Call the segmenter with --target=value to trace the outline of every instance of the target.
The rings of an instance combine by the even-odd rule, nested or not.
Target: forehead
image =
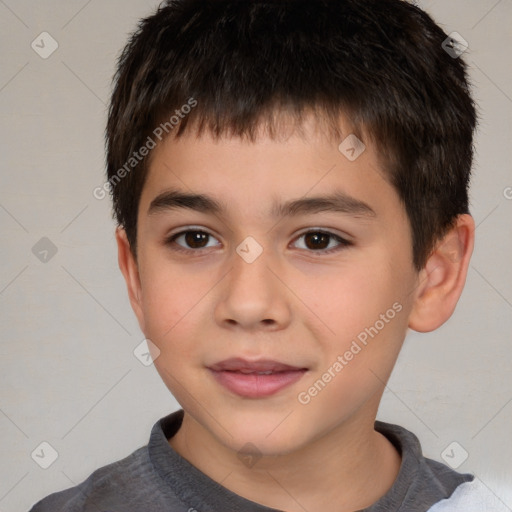
[[[298,128],[293,124],[283,125],[278,137],[270,135],[263,129],[254,140],[226,136],[216,137],[206,131],[200,134],[190,130],[178,138],[168,136],[153,150],[141,202],[143,213],[152,214],[171,206],[183,206],[194,200],[194,206],[214,214],[234,208],[241,212],[250,208],[268,216],[308,210],[307,198],[312,211],[321,207],[320,201],[329,198],[332,207],[336,200],[340,210],[364,216],[375,216],[379,204],[389,199],[399,200],[386,178],[373,144],[364,143],[354,134],[349,132],[348,123],[341,123],[342,136],[336,140],[311,118]]]

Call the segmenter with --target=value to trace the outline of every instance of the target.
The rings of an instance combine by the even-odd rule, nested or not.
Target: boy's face
[[[305,139],[294,133],[278,142],[262,135],[255,143],[229,138],[215,142],[208,134],[198,138],[192,132],[177,140],[169,138],[155,149],[139,207],[137,243],[139,272],[131,283],[132,303],[144,333],[161,351],[154,362],[162,378],[194,423],[197,432],[237,451],[249,441],[265,454],[281,453],[304,447],[325,434],[350,429],[371,429],[383,388],[401,348],[418,285],[418,275],[412,264],[412,240],[407,216],[395,190],[385,179],[372,145],[352,162],[308,123]],[[171,190],[187,194],[202,194],[219,203],[221,210],[215,213],[194,208],[172,207],[164,200],[151,207],[156,198]],[[276,211],[290,201],[332,197],[339,194],[339,209]],[[188,230],[192,232],[166,244],[171,235]],[[257,369],[275,372],[270,375],[242,374]],[[293,368],[270,364],[256,364],[265,359]],[[235,358],[243,360],[231,364],[222,362]],[[339,243],[336,234],[350,244]]]

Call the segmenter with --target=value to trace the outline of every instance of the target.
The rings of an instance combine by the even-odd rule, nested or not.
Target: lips
[[[215,371],[229,371],[247,373],[274,373],[305,369],[270,360],[248,361],[241,358],[231,358],[215,364],[209,367],[211,369]]]
[[[271,360],[248,361],[241,358],[231,358],[209,366],[208,368],[212,373],[216,381],[233,393],[246,398],[263,398],[274,394],[291,385],[301,379],[306,372],[307,368],[294,366]]]

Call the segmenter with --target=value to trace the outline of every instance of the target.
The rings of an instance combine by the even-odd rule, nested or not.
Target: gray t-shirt
[[[148,444],[121,460],[96,470],[80,485],[48,496],[36,504],[29,512],[260,512],[275,512],[275,510],[248,500],[223,487],[204,474],[173,450],[168,441],[180,428],[183,417],[183,410],[179,410],[159,420],[153,427]],[[377,421],[374,428],[389,439],[402,455],[402,462],[397,479],[388,493],[370,507],[360,512],[426,512],[433,504],[450,497],[461,484],[473,480],[473,475],[460,474],[440,463],[423,457],[420,444],[416,436],[400,426]]]

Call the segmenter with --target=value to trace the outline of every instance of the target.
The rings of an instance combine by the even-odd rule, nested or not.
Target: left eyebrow
[[[368,204],[341,191],[337,191],[329,195],[297,199],[280,204],[274,202],[271,212],[272,217],[287,217],[331,211],[356,216],[373,218],[377,216],[375,212]],[[208,214],[221,214],[226,210],[219,201],[205,194],[193,194],[175,190],[166,190],[152,200],[148,209],[148,215],[154,214],[164,211],[176,209],[188,209]]]
[[[337,191],[327,196],[322,196],[298,199],[287,202],[283,204],[274,204],[272,211],[273,217],[278,217],[291,216],[305,214],[311,214],[330,211],[356,216],[370,217],[374,218],[377,216],[375,211],[366,203],[347,194],[341,191]]]

